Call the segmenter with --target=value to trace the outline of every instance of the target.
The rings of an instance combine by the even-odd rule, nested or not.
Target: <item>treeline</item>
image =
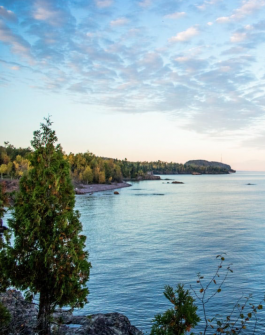
[[[17,178],[15,179],[19,178],[28,172],[30,166],[28,158],[32,150],[29,148],[16,148],[8,142],[5,142],[5,146],[0,146],[0,170],[1,180],[5,176],[12,179]]]
[[[223,174],[228,173],[228,170],[222,168],[207,166],[195,166],[170,162],[171,163],[164,162],[159,160],[154,162],[131,162],[126,159],[122,160],[100,157],[96,156],[88,151],[85,153],[80,153],[76,154],[72,153],[64,155],[64,158],[69,161],[71,176],[74,181],[88,184],[93,183],[103,183],[120,182],[124,179],[134,179],[145,176],[149,173],[158,174],[190,174],[194,173],[207,174]],[[17,148],[5,141],[5,146],[0,146],[0,172],[1,178],[19,178],[27,173],[30,168],[29,157],[32,153],[31,148]]]

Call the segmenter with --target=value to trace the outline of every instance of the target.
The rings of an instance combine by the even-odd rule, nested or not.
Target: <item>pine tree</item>
[[[20,188],[14,206],[12,219],[9,220],[9,227],[14,233],[14,246],[7,248],[5,256],[5,267],[9,274],[12,284],[16,287],[27,291],[28,298],[32,294],[39,294],[38,334],[50,334],[50,316],[56,306],[62,307],[66,305],[74,307],[82,307],[87,300],[88,290],[86,286],[89,276],[91,265],[88,261],[88,253],[85,249],[86,236],[80,234],[82,230],[82,225],[79,220],[80,214],[74,210],[75,197],[69,174],[70,170],[68,162],[64,159],[61,145],[55,145],[57,138],[55,132],[51,128],[52,123],[48,117],[41,125],[40,130],[34,132],[32,143],[34,150],[30,158],[31,168],[28,174],[20,179]]]

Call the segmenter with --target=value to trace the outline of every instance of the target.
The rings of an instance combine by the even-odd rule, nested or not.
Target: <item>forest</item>
[[[148,173],[155,174],[225,174],[229,173],[228,169],[208,166],[195,166],[179,163],[158,161],[148,162],[131,162],[126,159],[122,160],[97,156],[88,151],[87,152],[74,154],[74,153],[64,154],[64,159],[68,161],[70,166],[70,172],[72,180],[87,184],[94,183],[98,183],[102,184],[114,182],[120,182],[123,180],[132,180],[146,176]],[[0,174],[1,178],[19,179],[23,175],[27,174],[30,168],[30,155],[32,155],[32,151],[30,147],[26,148],[17,148],[8,142],[4,142],[4,146],[0,146]]]

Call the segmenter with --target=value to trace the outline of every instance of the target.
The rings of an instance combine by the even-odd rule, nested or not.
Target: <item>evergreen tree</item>
[[[5,271],[9,274],[12,285],[28,292],[28,298],[33,294],[39,294],[38,334],[50,334],[50,315],[57,306],[61,307],[67,305],[74,307],[82,307],[87,300],[88,290],[85,285],[88,280],[91,265],[88,261],[88,253],[85,249],[85,236],[80,234],[82,230],[82,225],[79,220],[80,214],[74,210],[75,197],[69,174],[69,163],[64,159],[61,145],[54,145],[57,140],[56,134],[51,128],[52,123],[48,117],[45,123],[41,124],[40,130],[34,132],[32,144],[34,151],[30,157],[31,168],[28,174],[20,179],[20,189],[16,198],[12,217],[9,221],[9,226],[14,233],[14,246],[6,249],[3,259]]]
[[[184,286],[179,284],[174,292],[172,287],[167,285],[165,288],[164,295],[174,306],[173,308],[169,309],[162,314],[156,315],[153,321],[153,324],[150,335],[184,335],[190,332],[190,331],[200,320],[196,312],[197,310],[197,306],[195,306],[194,301],[188,290],[184,291]]]

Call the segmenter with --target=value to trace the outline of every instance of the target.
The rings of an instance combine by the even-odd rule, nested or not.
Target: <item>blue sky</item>
[[[130,0],[126,1],[112,0],[1,0],[0,5],[0,88],[1,110],[0,142],[8,141],[17,146],[28,146],[34,132],[46,115],[51,114],[61,144],[66,152],[83,152],[88,150],[98,155],[136,160],[159,160],[182,162],[192,159],[222,160],[238,170],[265,170],[265,106],[264,84],[265,80],[264,62],[265,46],[265,0]]]

